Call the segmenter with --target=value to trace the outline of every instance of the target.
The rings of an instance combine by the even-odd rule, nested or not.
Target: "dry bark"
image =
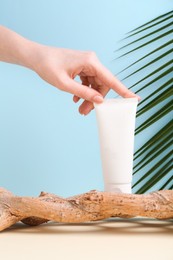
[[[31,197],[23,197],[15,196],[10,192],[0,187],[0,231],[4,230],[19,221],[29,225],[39,225],[50,220],[58,222],[69,223],[76,223],[100,220],[112,217],[122,217],[124,218],[137,216],[161,219],[169,219],[173,218],[173,191],[169,190],[163,190],[144,195],[128,194],[93,191],[65,199],[50,193],[41,192],[40,196],[35,198]]]

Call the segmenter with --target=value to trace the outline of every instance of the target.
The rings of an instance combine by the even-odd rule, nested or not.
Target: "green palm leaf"
[[[137,181],[135,183],[133,186],[134,187],[137,185],[146,178],[150,175],[154,173],[153,172],[157,170],[158,168],[159,170],[157,172],[157,176],[158,174],[158,173],[167,168],[171,166],[169,165],[172,165],[172,161],[171,159],[166,163],[164,162],[172,156],[172,152],[170,152],[167,154],[152,167]],[[162,166],[161,170],[160,167],[160,166]],[[152,178],[149,180],[152,181]],[[144,188],[143,186],[142,188]]]
[[[157,157],[163,153],[166,149],[172,146],[172,141],[170,141],[170,136],[167,136],[169,137],[165,139],[163,144],[158,146],[157,145],[157,149],[155,148],[148,152],[147,156],[146,154],[142,161],[140,159],[139,163],[136,164],[134,168],[134,174],[143,168],[148,164],[156,159],[156,157]],[[137,168],[135,171],[136,166]]]
[[[151,116],[146,120],[148,121],[146,121],[141,124],[136,129],[135,134],[137,134],[144,130],[166,115],[170,112],[172,111],[172,101],[171,101],[164,106]]]
[[[137,115],[137,117],[141,116],[144,113],[148,111],[154,107],[155,106],[159,104],[165,100],[166,100],[170,97],[172,97],[172,87],[168,88],[160,94],[156,96],[153,100],[151,100],[147,106],[145,106],[138,110]]]
[[[169,80],[165,82],[165,83],[160,86],[154,91],[141,101],[140,102],[138,106],[139,107],[144,103],[146,103],[150,98],[159,93],[165,90],[165,88],[166,88],[170,87],[172,90],[173,80],[173,79],[169,79]]]
[[[171,189],[173,188],[173,184],[171,186],[171,183],[173,183],[173,177],[172,175],[161,187],[160,189],[162,190],[163,189],[168,186],[168,189]],[[169,187],[170,185],[170,188]]]
[[[125,56],[137,50],[150,44],[161,39],[162,38],[170,35],[171,33],[172,35],[172,30],[168,30],[170,31],[165,32],[158,36],[153,38],[154,39],[150,39],[152,40],[147,41],[139,46],[133,49],[132,49],[129,51],[120,56],[121,57]],[[118,51],[123,49],[129,46],[130,45],[132,44],[130,43],[124,46],[119,49],[118,50]],[[132,42],[134,43],[137,41]]]
[[[119,74],[128,69],[137,63],[138,63],[144,59],[158,51],[159,51],[166,47],[170,45],[171,47],[172,45],[172,40],[171,40],[167,42],[155,49],[148,53],[142,57],[140,58],[136,61],[131,64],[118,73],[116,74]],[[123,56],[119,56],[117,59],[122,57]],[[171,50],[172,52],[172,49]]]
[[[138,30],[133,33],[132,33],[128,36],[123,39],[126,39],[133,36],[146,30],[147,29],[151,28],[155,26],[168,20],[171,20],[173,18],[173,14],[171,11],[171,14],[167,16],[166,17],[166,18],[160,20],[155,22],[156,23],[153,23],[150,25],[146,27],[142,26],[145,27],[140,30]]]
[[[166,63],[150,73],[146,76],[131,86],[131,88],[137,85],[143,81],[147,79],[157,73],[166,68],[170,66],[173,62],[171,59],[170,61],[166,62]],[[168,74],[171,73],[172,73],[173,69],[172,71],[172,67],[170,68],[169,69],[165,71],[157,77],[154,79],[149,83],[147,84],[151,84],[156,81],[163,77],[163,76]],[[144,88],[141,88],[138,92],[142,90]],[[145,85],[145,87],[147,86],[149,85]]]
[[[172,22],[171,22],[167,24],[158,29],[147,34],[131,42],[126,45],[125,45],[118,50],[124,49],[124,48],[133,44],[146,38],[152,35],[152,36],[157,33],[161,31],[161,33],[164,29],[168,29],[167,28],[172,26]],[[158,38],[159,37],[163,37],[168,34],[171,33],[172,35],[172,30],[168,30],[170,31],[165,32],[160,35],[156,37],[157,40]],[[128,38],[133,36],[131,35],[129,36],[128,37]],[[151,40],[155,40],[156,39],[154,38]],[[146,30],[145,28],[144,30]]]
[[[157,61],[163,60],[161,59],[166,57],[166,56],[171,54],[172,52],[172,50],[169,50],[167,51],[161,55],[152,60],[141,67],[132,73],[127,76],[122,80],[124,80],[137,73],[143,69],[149,67],[147,66],[151,65]],[[171,60],[170,65],[172,62]]]
[[[170,11],[148,22],[129,32],[126,38],[122,39],[128,42],[117,51],[121,51],[127,49],[127,51],[120,55],[118,58],[131,55],[138,50],[140,50],[140,56],[134,62],[127,66],[117,74],[126,74],[122,80],[127,80],[138,73],[138,80],[128,88],[131,89],[135,88],[135,93],[148,92],[139,104],[139,108],[137,114],[137,127],[135,131],[136,138],[141,138],[141,134],[145,135],[145,131],[151,128],[153,129],[147,140],[137,150],[134,155],[134,183],[133,187],[136,193],[143,193],[154,190],[155,185],[157,185],[158,189],[173,189],[173,173],[171,172],[172,168],[173,155],[171,150],[172,146],[172,130],[173,126],[172,113],[172,93],[173,79],[171,78],[172,68],[172,46],[171,48],[172,41],[171,37],[172,31],[172,27],[173,11]],[[156,128],[159,124],[161,129]],[[136,70],[135,67],[138,63],[138,67]],[[129,69],[131,70],[129,74]]]
[[[145,27],[146,25],[151,24],[152,24],[156,21],[157,22],[161,19],[170,15],[171,15],[172,18],[173,13],[172,9],[171,11],[159,16],[152,20],[151,20],[148,22],[130,31],[129,33],[133,33],[133,32]]]
[[[166,136],[171,135],[172,137],[172,133],[171,131],[173,127],[173,121],[168,122],[165,126],[164,126],[153,136],[138,149],[134,154],[134,159],[135,161],[152,147],[156,147],[154,146],[159,143],[160,146],[160,142],[164,140],[163,137],[168,137]]]

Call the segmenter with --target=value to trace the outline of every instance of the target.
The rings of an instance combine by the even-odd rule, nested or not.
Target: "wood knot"
[[[95,190],[91,191],[90,192],[86,194],[85,199],[86,200],[94,202],[98,202],[98,203],[104,200],[104,199],[103,195],[99,192]]]
[[[74,205],[79,205],[80,204],[79,200],[75,199],[72,199],[67,201]]]
[[[49,193],[43,191],[42,190],[39,196],[40,197],[45,196]]]

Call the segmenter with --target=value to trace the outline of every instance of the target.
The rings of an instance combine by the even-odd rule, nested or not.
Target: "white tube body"
[[[132,172],[133,168],[134,137],[135,123],[137,104],[138,103],[137,98],[118,98],[116,99],[105,99],[103,103],[99,104],[95,104],[96,114],[98,126],[102,165],[104,181],[105,191],[116,192],[131,193]]]

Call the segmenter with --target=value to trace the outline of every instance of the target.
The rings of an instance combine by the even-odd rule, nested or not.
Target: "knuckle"
[[[64,88],[64,83],[62,82],[63,81],[58,78],[56,82],[58,83],[56,84],[58,88],[58,89],[63,90],[64,90],[65,86]]]
[[[91,63],[97,58],[96,53],[93,51],[90,51],[86,52],[86,57],[88,62]]]
[[[83,88],[81,92],[81,95],[83,99],[90,101],[92,99],[91,95],[92,97],[91,93],[91,90],[88,88]]]
[[[89,99],[88,90],[87,88],[83,88],[81,92],[81,94],[82,98],[88,100]]]
[[[68,88],[70,85],[69,81],[68,83],[68,78],[63,74],[62,73],[58,73],[57,80],[57,84],[59,89],[64,91],[68,90]]]
[[[91,57],[96,57],[96,53],[93,51],[91,51],[89,52]]]
[[[65,89],[65,88],[62,84],[58,83],[58,86],[57,86],[59,90],[64,91]]]

